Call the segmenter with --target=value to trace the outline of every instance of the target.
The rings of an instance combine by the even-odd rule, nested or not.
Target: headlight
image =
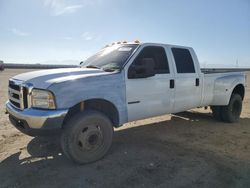
[[[49,91],[37,89],[33,89],[31,95],[31,103],[32,107],[37,108],[50,109],[54,109],[56,108],[53,94]]]

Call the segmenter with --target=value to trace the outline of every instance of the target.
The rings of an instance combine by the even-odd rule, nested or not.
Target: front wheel
[[[113,127],[111,122],[109,118],[102,113],[97,111],[87,110],[85,112],[79,113],[74,116],[68,121],[66,123],[64,127],[61,139],[61,144],[63,151],[68,158],[79,164],[89,163],[101,159],[107,152],[110,147],[112,142],[113,132]]]

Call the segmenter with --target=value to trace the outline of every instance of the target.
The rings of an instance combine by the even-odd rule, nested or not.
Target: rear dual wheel
[[[229,104],[226,106],[211,106],[211,108],[213,115],[216,120],[218,120],[230,123],[238,122],[240,118],[240,116],[242,109],[242,97],[238,94],[232,94],[231,98],[230,99]]]
[[[223,107],[219,106],[212,106],[209,108],[211,108],[213,116],[216,120],[221,121],[222,121],[221,108]]]
[[[77,163],[81,164],[93,162],[102,158],[107,152],[110,147],[112,142],[113,132],[113,127],[111,122],[108,117],[98,111],[86,110],[85,112],[79,113],[74,116],[68,121],[66,123],[64,127],[61,139],[61,144],[63,151],[68,158]]]

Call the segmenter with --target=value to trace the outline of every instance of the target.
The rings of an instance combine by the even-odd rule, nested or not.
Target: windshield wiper
[[[86,68],[90,68],[101,69],[101,68],[93,65],[89,65],[87,66],[86,67]]]
[[[102,69],[107,72],[112,72],[119,71],[121,69],[114,67],[106,67]]]

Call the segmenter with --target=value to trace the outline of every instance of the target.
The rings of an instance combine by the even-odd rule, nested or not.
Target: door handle
[[[199,80],[199,78],[196,78],[195,85],[198,86],[200,85]]]
[[[175,87],[175,83],[174,79],[171,79],[170,82],[170,87],[171,89]]]

